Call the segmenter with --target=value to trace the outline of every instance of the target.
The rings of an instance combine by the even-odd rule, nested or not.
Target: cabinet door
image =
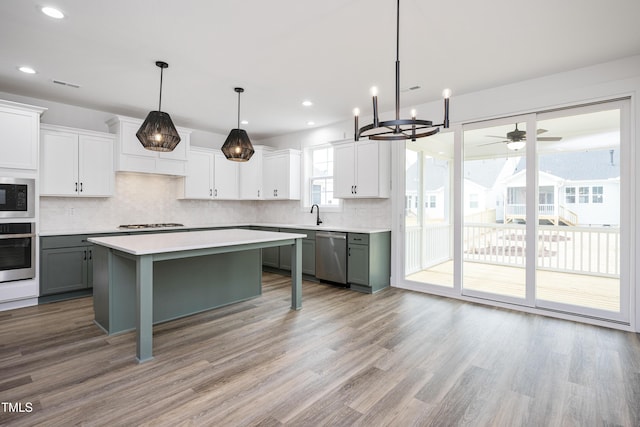
[[[88,247],[72,247],[70,248],[47,249],[41,251],[41,279],[40,283],[41,295],[46,295],[83,289],[88,288],[88,273],[87,269],[88,251]]]
[[[37,169],[38,133],[39,117],[34,114],[0,106],[0,167],[22,169]]]
[[[376,197],[380,194],[378,186],[379,182],[378,168],[379,162],[379,152],[378,150],[379,142],[375,141],[360,141],[355,145],[356,154],[355,171],[356,169],[355,188],[355,197]]]
[[[212,197],[213,191],[212,183],[213,165],[213,157],[211,153],[199,151],[191,150],[188,156],[188,170],[185,179],[185,198],[204,199],[208,199]]]
[[[243,163],[239,163],[239,185],[240,189],[239,194],[240,199],[254,200],[263,198],[263,159],[262,152],[257,149],[249,161]]]
[[[214,189],[213,194],[214,198],[231,200],[239,198],[238,183],[238,162],[228,160],[223,154],[216,154],[214,156]]]
[[[43,130],[41,137],[41,146],[40,195],[53,195],[66,196],[76,195],[79,188],[78,171],[78,134],[70,133]]]
[[[348,247],[348,277],[347,282],[352,283],[369,286],[369,262],[368,245],[362,245],[350,244]]]
[[[84,196],[113,196],[113,190],[114,171],[113,160],[113,140],[95,136],[79,135],[79,144],[78,155],[79,161],[78,166],[80,186],[79,191],[79,195]]]
[[[334,146],[334,175],[335,179],[334,184],[334,196],[338,198],[350,198],[354,197],[355,175],[355,151],[353,143]]]
[[[264,198],[269,199],[286,198],[286,191],[287,171],[288,167],[286,157],[282,155],[276,156],[265,156],[264,161]]]

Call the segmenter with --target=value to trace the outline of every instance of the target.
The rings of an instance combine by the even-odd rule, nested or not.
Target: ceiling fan
[[[520,130],[518,129],[518,125],[516,122],[514,130],[509,132],[504,136],[487,135],[487,137],[498,138],[503,139],[503,141],[498,141],[481,145],[488,145],[500,143],[506,143],[508,148],[515,151],[519,150],[525,146],[526,138],[526,131]],[[537,141],[560,141],[563,137],[543,137],[537,136]],[[549,132],[545,129],[537,129],[537,135],[547,132]]]

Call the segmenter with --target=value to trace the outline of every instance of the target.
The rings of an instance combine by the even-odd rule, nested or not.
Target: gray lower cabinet
[[[40,244],[41,249],[40,268],[40,296],[44,297],[52,295],[78,291],[88,291],[92,286],[92,269],[93,245],[86,241],[88,235],[72,235],[68,236],[53,236],[41,237]]]
[[[302,229],[280,228],[279,231],[292,233],[307,234],[306,238],[302,239],[302,273],[307,275],[314,276],[315,274],[315,231],[311,230]],[[281,246],[279,249],[279,269],[290,271],[291,269],[291,246]]]
[[[370,234],[360,233],[348,233],[348,249],[347,272],[347,280],[351,289],[362,292],[373,293],[380,291],[390,285],[390,232],[383,232]]]

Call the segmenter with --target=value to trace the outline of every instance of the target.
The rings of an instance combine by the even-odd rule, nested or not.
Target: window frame
[[[335,148],[330,142],[306,147],[304,153],[304,194],[302,200],[302,209],[305,210],[309,209],[313,204],[313,184],[314,180],[323,179],[329,179],[333,181],[333,191],[335,195],[335,157],[331,161],[333,170],[331,175],[313,175],[314,167],[313,159],[314,157],[314,153],[321,150],[326,150]],[[332,205],[324,204],[318,204],[320,208],[323,212],[342,212],[343,208],[343,203],[342,199],[334,197],[331,199],[337,201],[337,203]]]

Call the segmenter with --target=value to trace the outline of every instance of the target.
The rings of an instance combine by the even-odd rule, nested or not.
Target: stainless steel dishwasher
[[[316,278],[345,285],[347,284],[347,234],[340,232],[316,232]]]

